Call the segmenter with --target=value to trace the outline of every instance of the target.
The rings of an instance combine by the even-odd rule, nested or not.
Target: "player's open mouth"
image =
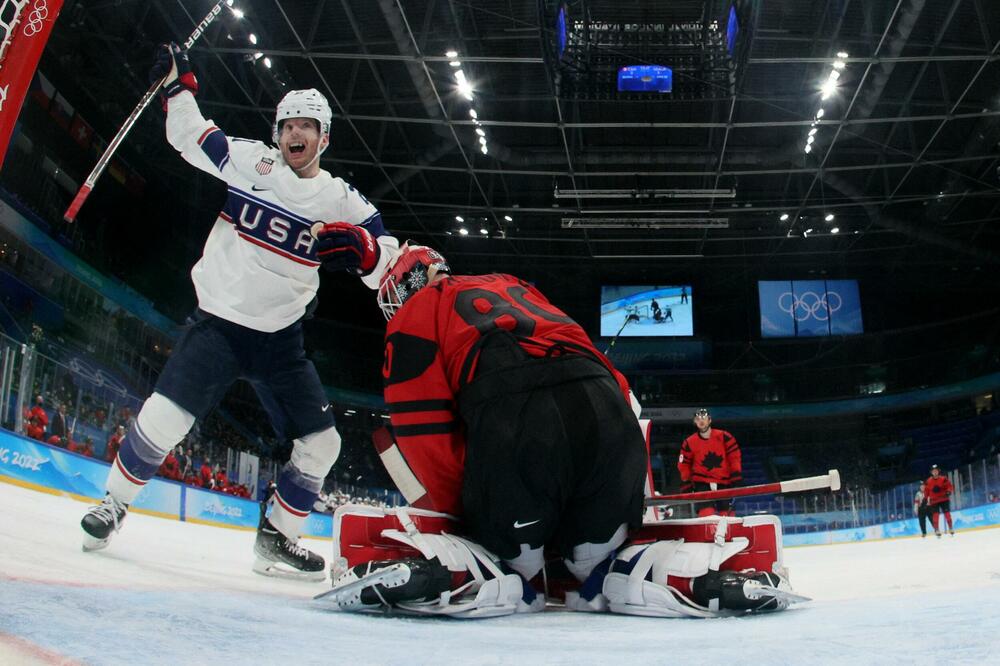
[[[305,144],[301,143],[293,143],[289,145],[289,152],[292,154],[297,154],[302,153],[305,149]]]

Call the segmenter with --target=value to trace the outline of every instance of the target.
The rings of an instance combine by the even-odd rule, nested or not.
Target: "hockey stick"
[[[639,321],[639,316],[633,313],[628,315],[625,321],[616,334],[609,345],[604,351],[604,355],[608,356],[626,326],[633,321]]]
[[[108,145],[103,154],[80,188],[64,214],[64,219],[68,222],[74,222],[79,211],[116,151],[138,119],[148,106],[161,87],[163,79],[151,85]],[[194,30],[184,43],[184,48],[189,49],[198,39],[215,19],[221,11],[223,2],[219,0],[212,8],[202,21],[196,26]]]
[[[839,470],[830,470],[828,474],[774,483],[735,488],[663,495],[646,498],[645,506],[658,506],[694,502],[711,501],[748,496],[772,494],[781,494],[822,489],[839,490],[841,486]]]

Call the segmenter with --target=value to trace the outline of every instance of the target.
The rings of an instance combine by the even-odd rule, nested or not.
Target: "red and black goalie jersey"
[[[415,293],[388,322],[383,371],[384,391],[398,450],[388,441],[376,442],[380,456],[406,500],[413,506],[461,516],[461,490],[465,456],[465,431],[456,407],[457,394],[475,377],[479,344],[482,336],[500,327],[511,332],[528,354],[538,357],[585,353],[604,364],[617,380],[624,400],[629,403],[628,381],[596,350],[583,329],[529,284],[511,275],[494,274],[478,276],[449,276]]]

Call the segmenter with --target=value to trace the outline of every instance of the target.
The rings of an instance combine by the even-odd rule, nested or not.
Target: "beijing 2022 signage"
[[[761,337],[804,337],[863,334],[863,324],[857,280],[808,280],[804,281],[762,281],[758,282],[761,319]]]

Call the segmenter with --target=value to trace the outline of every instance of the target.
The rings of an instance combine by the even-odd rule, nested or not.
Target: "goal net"
[[[650,306],[647,304],[634,304],[625,306],[626,316],[633,314],[637,315],[641,319],[650,317]]]
[[[64,0],[0,0],[0,164],[2,164],[13,129],[46,43]]]
[[[0,4],[0,34],[2,34],[2,42],[0,42],[0,67],[2,67],[9,47],[13,39],[15,31],[25,15],[25,9],[33,0],[2,0],[2,4]],[[47,11],[47,7],[43,12]]]

